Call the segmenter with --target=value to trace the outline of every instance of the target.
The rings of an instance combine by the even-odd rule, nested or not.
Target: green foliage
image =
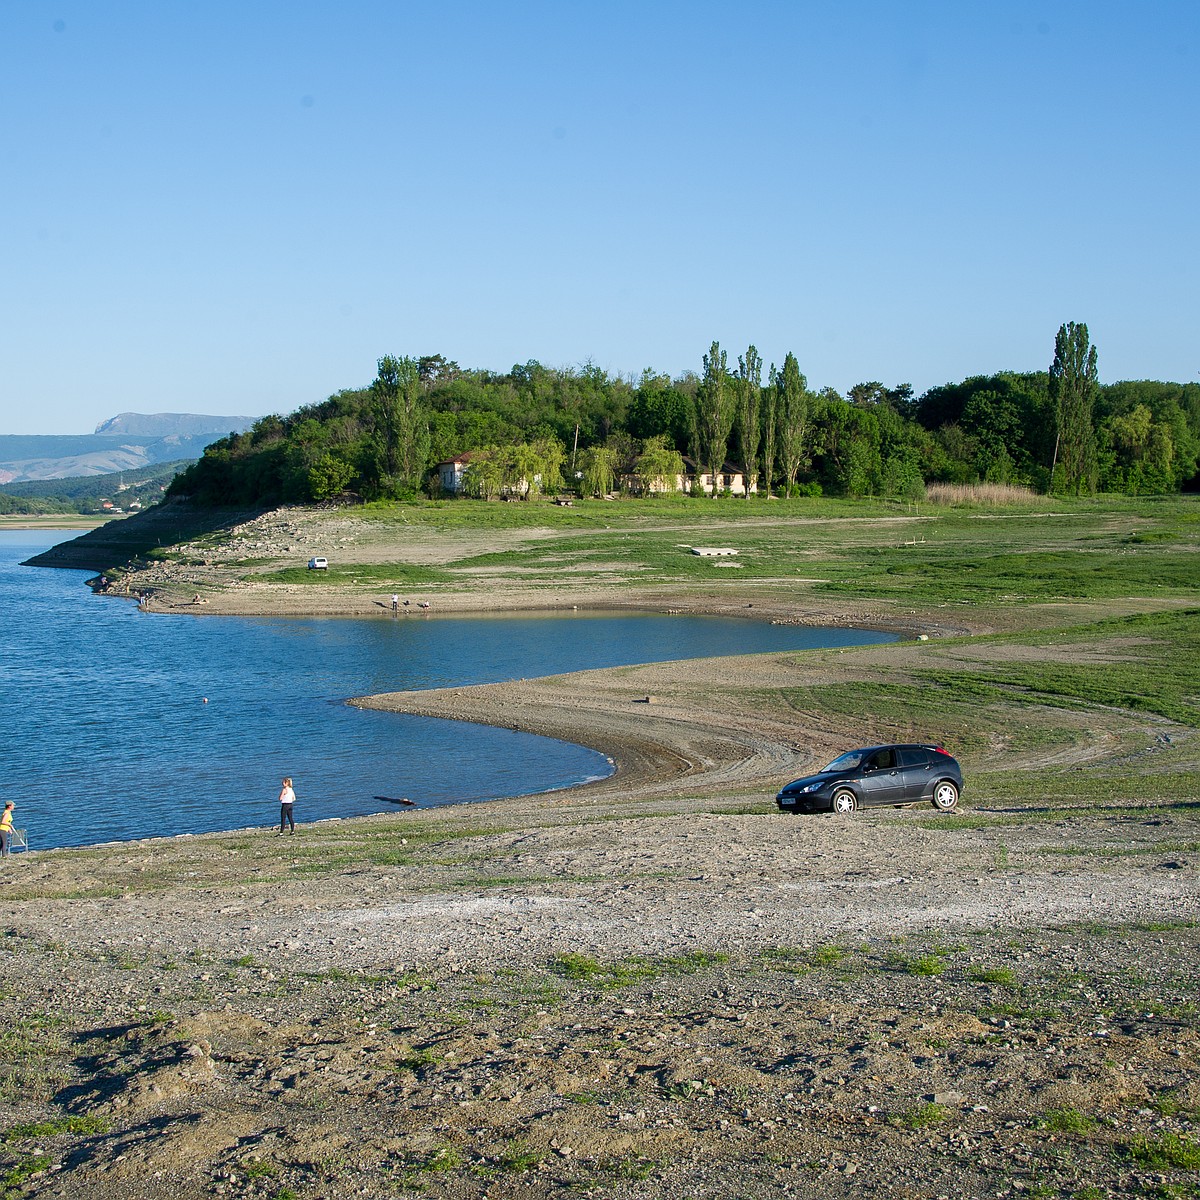
[[[782,370],[776,378],[779,449],[786,493],[791,494],[799,472],[808,461],[810,412],[814,398],[793,354],[789,352],[786,356]]]
[[[41,1154],[24,1157],[0,1177],[0,1198],[8,1198],[23,1189],[30,1179],[48,1170],[52,1164],[51,1157]]]
[[[1096,489],[1098,474],[1093,413],[1097,392],[1097,351],[1090,343],[1086,324],[1070,322],[1061,326],[1056,337],[1054,359],[1049,372],[1049,393],[1057,413],[1057,435],[1052,483],[1055,489],[1076,495],[1092,493]]]
[[[951,1111],[947,1106],[932,1102],[928,1102],[910,1108],[896,1115],[893,1119],[895,1123],[909,1130],[920,1130],[944,1123],[951,1115]]]
[[[1156,1169],[1173,1168],[1192,1170],[1200,1169],[1200,1143],[1191,1138],[1168,1131],[1160,1135],[1135,1135],[1124,1149],[1127,1157],[1138,1164]]]
[[[684,463],[680,453],[670,447],[665,436],[646,438],[641,453],[636,462],[635,471],[643,492],[650,495],[677,492],[684,473]]]
[[[545,1159],[544,1153],[538,1150],[526,1139],[514,1138],[506,1144],[500,1156],[500,1164],[505,1170],[514,1171],[525,1171],[535,1167]]]
[[[63,1116],[36,1123],[13,1125],[4,1130],[2,1140],[7,1143],[19,1140],[34,1139],[57,1136],[63,1134],[82,1136],[102,1135],[108,1132],[111,1127],[111,1122],[104,1118],[92,1116]]]
[[[889,955],[888,962],[892,969],[916,976],[938,976],[944,973],[945,963],[942,956],[938,954],[932,953],[909,957],[898,954]]]
[[[741,446],[741,461],[746,487],[746,497],[749,498],[751,485],[758,475],[758,447],[761,434],[760,413],[762,402],[762,360],[754,345],[750,345],[744,357],[738,357],[739,368],[736,383],[737,416],[739,439]]]
[[[1016,975],[1010,968],[980,968],[971,971],[969,977],[971,981],[1008,986],[1016,986]]]
[[[1047,1109],[1036,1122],[1039,1128],[1049,1132],[1068,1133],[1079,1135],[1084,1135],[1098,1128],[1098,1122],[1093,1118],[1073,1108]]]
[[[696,394],[695,404],[698,458],[704,470],[714,481],[723,471],[735,414],[735,398],[728,372],[726,354],[715,340],[703,358],[704,370],[701,384]],[[717,490],[714,485],[712,495],[716,498]]]
[[[1194,477],[1200,460],[1200,385],[1144,382],[1099,386],[1085,325],[1062,327],[1050,372],[1004,372],[935,387],[914,402],[908,385],[857,384],[846,399],[830,388],[813,393],[791,352],[763,388],[760,357],[751,345],[733,377],[717,341],[705,356],[703,377],[686,372],[674,380],[647,368],[637,386],[589,364],[553,370],[531,360],[505,374],[463,369],[439,355],[380,358],[376,378],[366,388],[348,389],[215,442],[171,484],[170,496],[187,496],[204,505],[257,507],[336,500],[351,493],[370,502],[437,492],[436,464],[470,452],[474,463],[469,494],[485,498],[556,490],[568,447],[574,467],[583,466],[590,494],[608,494],[621,474],[674,478],[673,464],[637,464],[637,453],[692,452],[700,470],[718,475],[731,453],[765,496],[780,484],[785,495],[836,494],[918,500],[927,482],[1014,484],[1047,491],[1057,461],[1058,488],[1079,496],[1099,486],[1138,495],[1176,491]],[[0,488],[0,511],[19,503]]]
[[[0,486],[0,514],[53,514],[62,513],[103,514],[102,500],[107,499],[127,512],[131,505],[146,507],[157,503],[176,474],[189,466],[192,460],[178,460],[145,467],[137,470],[70,478],[24,481]]]

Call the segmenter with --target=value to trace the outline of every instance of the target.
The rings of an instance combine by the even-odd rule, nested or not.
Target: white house
[[[462,490],[463,473],[472,456],[469,451],[437,464],[439,479],[442,491],[447,494],[456,495],[460,494]]]

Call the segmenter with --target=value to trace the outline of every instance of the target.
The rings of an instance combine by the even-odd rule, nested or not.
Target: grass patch
[[[574,982],[583,983],[602,990],[613,990],[625,987],[644,979],[656,977],[659,973],[657,967],[648,959],[634,958],[612,963],[605,963],[581,953],[567,952],[556,957],[551,964],[552,972]]]
[[[500,1166],[507,1171],[526,1171],[536,1167],[544,1160],[545,1154],[534,1147],[528,1140],[517,1138],[508,1142],[502,1151],[499,1157]]]
[[[1171,1168],[1193,1170],[1200,1169],[1200,1143],[1191,1138],[1168,1131],[1160,1135],[1135,1135],[1125,1147],[1125,1156],[1141,1165],[1157,1169]]]
[[[342,564],[331,561],[327,570],[308,570],[306,566],[289,567],[254,575],[254,581],[292,585],[322,586],[369,585],[386,591],[445,582],[454,578],[453,574],[443,569],[402,563]]]
[[[48,1170],[52,1164],[51,1157],[44,1155],[31,1155],[20,1160],[0,1177],[0,1198],[7,1198],[24,1189],[32,1178]]]
[[[927,1102],[908,1109],[895,1115],[893,1119],[894,1123],[908,1130],[919,1130],[942,1124],[952,1115],[952,1110],[947,1106],[932,1102]]]
[[[1078,1135],[1085,1135],[1098,1128],[1098,1121],[1074,1108],[1058,1108],[1045,1111],[1038,1119],[1037,1124],[1038,1128],[1050,1132],[1067,1133]]]
[[[1012,969],[1001,967],[995,968],[980,968],[972,970],[967,977],[974,982],[1003,985],[1010,987],[1016,986],[1016,976]]]
[[[92,1116],[63,1116],[36,1123],[13,1125],[4,1130],[2,1140],[6,1142],[56,1136],[63,1134],[82,1136],[103,1135],[111,1129],[111,1122],[103,1118]]]
[[[888,955],[887,964],[892,970],[916,976],[937,976],[943,974],[946,965],[942,956],[935,953],[929,953],[910,957],[898,954]]]

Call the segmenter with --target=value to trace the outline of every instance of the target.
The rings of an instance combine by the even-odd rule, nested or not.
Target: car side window
[[[923,767],[928,765],[929,761],[929,757],[928,752],[920,749],[902,749],[900,752],[900,765],[904,767]]]
[[[877,751],[872,757],[870,765],[870,769],[874,770],[889,769],[895,766],[895,761],[894,752],[890,749]]]

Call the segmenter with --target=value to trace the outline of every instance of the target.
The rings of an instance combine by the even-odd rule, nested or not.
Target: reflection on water
[[[596,667],[680,658],[883,641],[890,635],[860,630],[818,630],[713,618],[576,614],[529,617],[380,617],[367,619],[223,618],[141,613],[130,603],[90,595],[81,572],[20,567],[22,561],[70,533],[0,532],[0,615],[5,650],[0,715],[6,734],[0,761],[0,793],[18,803],[17,826],[28,826],[34,848],[268,824],[277,818],[278,779],[285,773],[295,777],[299,821],[388,810],[374,796],[410,796],[425,805],[535,792],[603,777],[611,768],[605,757],[585,748],[507,730],[349,708],[343,701],[351,695],[538,676]]]

